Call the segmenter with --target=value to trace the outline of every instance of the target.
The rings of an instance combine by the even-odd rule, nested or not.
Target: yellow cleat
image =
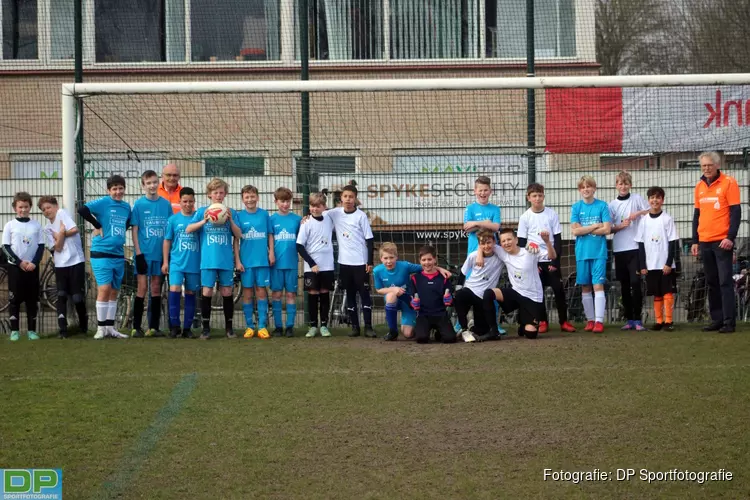
[[[251,338],[255,335],[255,331],[253,329],[248,327],[245,331],[243,337],[248,339]]]
[[[262,328],[260,329],[259,329],[257,334],[259,339],[266,339],[270,338],[270,334],[268,330],[266,328]]]

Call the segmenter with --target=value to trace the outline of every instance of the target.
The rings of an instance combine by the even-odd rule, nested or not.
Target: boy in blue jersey
[[[210,326],[211,304],[214,287],[218,281],[221,295],[225,320],[225,333],[228,338],[236,338],[232,326],[232,320],[234,309],[232,293],[234,273],[234,257],[232,237],[239,239],[241,234],[235,220],[237,214],[230,209],[230,215],[224,224],[214,224],[208,222],[207,207],[202,207],[195,212],[191,224],[185,229],[188,234],[198,232],[200,239],[200,265],[202,293],[201,303],[202,331],[200,339],[205,340],[210,339]],[[206,190],[211,203],[223,203],[228,192],[229,186],[226,182],[215,177],[208,184]]]
[[[468,244],[467,255],[477,250],[479,246],[479,242],[477,236],[477,232],[482,229],[489,229],[494,233],[500,230],[501,216],[500,207],[488,202],[491,195],[491,180],[486,176],[480,176],[475,180],[474,193],[477,200],[465,208],[463,230],[468,233]]]
[[[193,338],[191,328],[196,308],[196,292],[200,286],[200,243],[197,233],[187,233],[186,229],[192,221],[195,210],[195,191],[189,187],[183,187],[180,191],[180,211],[169,218],[163,246],[163,259],[162,272],[169,277],[169,289],[168,304],[170,328],[170,338],[176,338],[180,335],[184,338]],[[185,306],[184,319],[182,331],[180,329],[180,308],[183,283],[185,288]]]
[[[148,337],[160,337],[164,335],[159,331],[161,311],[161,299],[163,244],[168,218],[173,214],[170,202],[158,195],[159,178],[156,172],[152,170],[146,170],[141,177],[141,182],[145,195],[137,200],[133,205],[131,217],[132,233],[135,255],[135,274],[137,281],[137,288],[133,311],[133,329],[130,335],[134,338],[145,337],[141,327],[146,293],[149,288],[149,277],[151,294],[149,327],[145,334]]]
[[[578,183],[578,189],[582,198],[573,205],[571,211],[571,231],[576,240],[575,254],[576,258],[576,283],[582,286],[582,302],[587,320],[585,331],[592,331],[596,333],[602,333],[604,329],[603,323],[606,305],[604,286],[606,279],[607,250],[606,237],[611,231],[611,218],[608,204],[594,197],[596,190],[596,182],[592,176],[583,176]],[[594,293],[592,298],[592,285]]]
[[[78,213],[94,227],[90,252],[91,265],[97,285],[96,311],[98,326],[94,339],[102,339],[106,337],[128,338],[113,327],[116,314],[117,298],[124,274],[124,250],[127,228],[130,224],[131,206],[123,200],[125,189],[125,179],[117,174],[107,178],[107,190],[109,195],[88,203],[79,209]]]
[[[243,338],[252,338],[255,334],[253,296],[257,299],[258,319],[257,338],[266,339],[271,336],[267,329],[268,304],[266,287],[270,285],[270,268],[275,262],[273,229],[268,211],[258,207],[258,191],[256,187],[251,185],[246,185],[241,189],[242,199],[245,209],[237,213],[237,222],[241,235],[235,242],[235,266],[240,271],[243,289],[243,310],[246,322],[246,329]]]
[[[275,262],[271,270],[270,282],[272,294],[272,307],[275,327],[273,335],[279,337],[285,332],[287,337],[294,337],[294,324],[296,316],[296,305],[298,282],[298,257],[296,245],[296,241],[300,226],[301,219],[299,215],[290,212],[292,201],[292,191],[285,187],[280,187],[274,193],[275,203],[278,209],[270,218],[274,243],[274,250]],[[285,330],[282,330],[282,294],[286,289],[286,321]]]

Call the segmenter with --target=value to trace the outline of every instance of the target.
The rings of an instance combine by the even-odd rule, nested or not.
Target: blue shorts
[[[411,308],[408,302],[401,300],[400,299],[397,303],[401,312],[401,325],[404,326],[414,327],[416,324],[417,312]],[[405,294],[401,297],[408,297],[409,302],[412,298]]]
[[[113,289],[120,290],[124,274],[125,262],[124,258],[91,258],[91,266],[97,286],[110,285]]]
[[[144,274],[147,276],[154,276],[152,277],[162,276],[161,265],[162,267],[162,261],[147,261],[147,272]],[[137,270],[137,266],[135,264],[135,256],[133,259],[134,276],[138,276],[139,274]]]
[[[202,287],[213,288],[218,280],[220,287],[229,287],[233,286],[234,274],[233,270],[211,269],[202,269],[200,273],[200,282]]]
[[[201,276],[199,273],[193,273],[176,270],[170,270],[169,275],[169,286],[184,286],[185,291],[195,291],[200,288]]]
[[[296,269],[281,269],[271,268],[270,273],[270,286],[272,291],[280,291],[285,290],[291,293],[296,293],[298,288],[298,277]]]
[[[606,270],[607,259],[596,259],[576,260],[576,285],[597,285],[606,283]]]
[[[263,287],[268,287],[270,282],[270,269],[267,267],[256,267],[254,268],[245,268],[245,271],[241,275],[241,283],[244,288]]]

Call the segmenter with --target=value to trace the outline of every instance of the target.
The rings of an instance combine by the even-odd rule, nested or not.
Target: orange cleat
[[[547,333],[548,331],[548,322],[546,321],[541,321],[539,324],[538,333]]]
[[[603,333],[604,331],[604,327],[603,323],[600,322],[596,322],[593,328],[593,333]]]
[[[584,326],[584,331],[592,331],[594,330],[595,322],[593,321],[588,321],[585,327]]]
[[[576,332],[576,328],[571,323],[566,321],[567,322],[562,323],[560,327],[562,332],[570,332],[568,333]]]

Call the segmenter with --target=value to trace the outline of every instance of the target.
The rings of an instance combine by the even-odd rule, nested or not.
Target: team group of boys
[[[334,279],[333,231],[338,241],[339,282],[345,291],[353,337],[361,334],[356,296],[360,297],[364,319],[364,336],[377,337],[372,326],[372,303],[367,284],[372,271],[376,291],[384,296],[388,340],[397,340],[399,311],[404,336],[425,344],[432,334],[443,342],[499,340],[498,313],[518,310],[519,335],[533,338],[549,329],[543,287],[552,287],[562,332],[576,331],[568,319],[560,269],[561,227],[557,213],[544,205],[544,186],[532,183],[527,189],[528,210],[519,218],[518,231],[501,227],[500,207],[490,203],[491,180],[483,175],[474,182],[476,201],[466,208],[463,228],[468,234],[468,255],[461,269],[463,285],[455,291],[447,271],[438,267],[435,248],[424,245],[419,251],[419,265],[399,260],[396,244],[384,242],[379,249],[381,264],[373,269],[374,239],[367,215],[357,207],[357,188],[350,184],[342,189],[341,206],[328,210],[322,192],[310,195],[310,215],[304,218],[291,212],[292,192],[282,186],[273,193],[278,211],[272,215],[258,206],[258,189],[250,185],[241,188],[244,210],[231,210],[225,223],[211,222],[206,207],[195,209],[195,191],[187,186],[180,191],[180,211],[173,214],[171,204],[158,195],[158,175],[148,170],[140,178],[145,195],[131,206],[123,200],[126,180],[116,174],[107,180],[108,195],[80,207],[79,214],[94,227],[90,257],[97,288],[97,339],[128,337],[114,328],[118,294],[124,275],[124,249],[128,227],[132,230],[137,291],[133,311],[133,337],[159,336],[162,276],[169,276],[169,337],[192,337],[191,327],[196,310],[196,292],[201,291],[202,340],[210,338],[211,301],[216,285],[222,297],[226,337],[235,338],[232,322],[234,307],[232,293],[235,269],[241,274],[246,338],[269,338],[267,287],[270,291],[276,336],[293,336],[296,313],[298,255],[304,259],[304,287],[308,294],[309,329],[305,337],[329,336],[328,315]],[[640,276],[645,274],[649,296],[653,294],[657,329],[672,329],[675,256],[679,241],[672,217],[662,210],[664,190],[655,186],[647,191],[648,202],[630,190],[633,179],[623,171],[616,176],[617,198],[608,204],[595,198],[596,182],[586,175],[577,183],[581,199],[571,208],[571,231],[576,239],[576,284],[581,285],[586,331],[603,332],[608,234],[612,233],[616,275],[622,283],[622,301],[628,321],[623,329],[643,330]],[[73,299],[81,325],[86,325],[84,256],[78,227],[52,196],[43,196],[37,204],[49,222],[44,229],[29,217],[32,201],[28,193],[16,193],[13,204],[17,217],[5,225],[2,244],[10,265],[11,341],[19,338],[19,309],[26,302],[29,338],[34,340],[39,282],[38,266],[46,245],[54,254],[58,293],[57,313],[61,338],[67,336],[67,298]],[[213,178],[205,189],[211,203],[224,203],[229,184]],[[148,290],[152,307],[147,331],[141,329]],[[454,329],[446,310],[454,306],[460,328]],[[496,287],[505,266],[511,286]],[[282,324],[282,299],[285,291],[287,321]],[[184,315],[181,329],[179,317],[184,294]],[[474,323],[471,327],[467,316],[473,308]]]

